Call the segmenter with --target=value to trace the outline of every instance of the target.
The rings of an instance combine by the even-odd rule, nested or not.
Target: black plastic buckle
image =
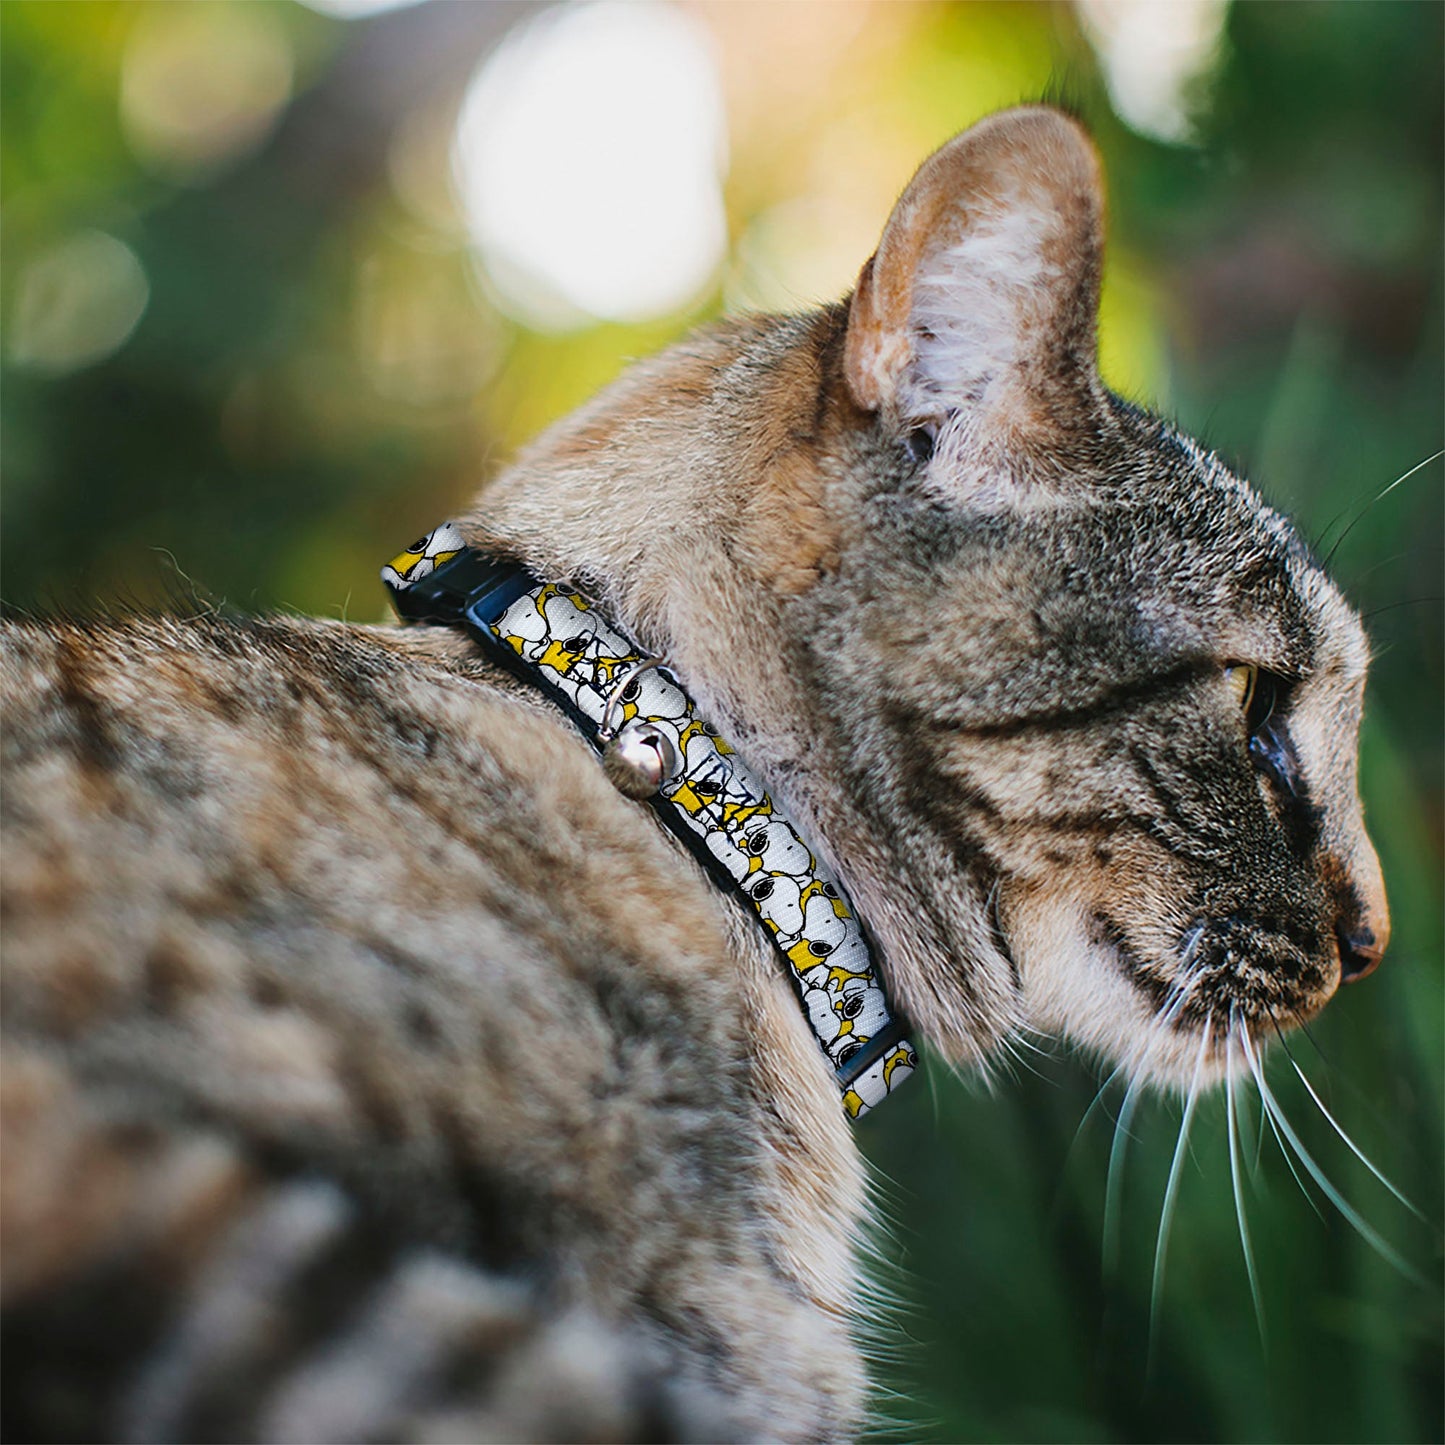
[[[600,749],[597,724],[581,712],[569,696],[521,658],[492,628],[516,599],[541,587],[541,580],[519,563],[495,559],[468,548],[407,588],[390,587],[394,605],[403,620],[454,626],[465,632],[492,661],[551,700],[590,743]]]
[[[890,999],[889,1006],[892,1016],[889,1023],[842,1063],[834,1066],[835,1078],[840,1089],[846,1090],[865,1072],[899,1043],[907,1041],[914,1030],[901,1013],[894,1012]],[[877,956],[870,939],[869,944],[875,969]]]
[[[407,588],[391,588],[393,602],[399,615],[406,620],[463,626],[467,621],[486,627],[497,620],[516,599],[539,585],[538,579],[519,563],[497,560],[468,548]]]

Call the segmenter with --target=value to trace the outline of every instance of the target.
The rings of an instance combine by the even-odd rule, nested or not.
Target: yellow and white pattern
[[[860,928],[840,887],[823,873],[806,845],[722,736],[697,717],[685,692],[664,670],[653,667],[631,680],[622,694],[623,721],[642,718],[667,734],[681,761],[679,775],[660,792],[750,900],[784,956],[814,1032],[835,1067],[843,1065],[892,1021],[883,988]],[[607,696],[617,679],[645,655],[605,623],[588,599],[566,587],[548,582],[514,601],[491,627],[500,640],[544,675],[586,717],[600,726]],[[910,1043],[898,1042],[852,1081],[844,1092],[844,1105],[855,1118],[874,1106],[911,1073],[918,1063]]]
[[[454,524],[447,522],[442,524],[410,546],[381,569],[382,580],[390,587],[403,590],[431,574],[436,568],[453,559],[462,551],[466,544],[459,530]]]

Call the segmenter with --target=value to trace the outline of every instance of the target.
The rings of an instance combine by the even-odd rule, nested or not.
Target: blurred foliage
[[[1066,99],[1096,130],[1110,180],[1113,221],[1101,344],[1106,375],[1126,393],[1164,408],[1248,473],[1312,538],[1368,621],[1376,649],[1361,777],[1393,904],[1396,937],[1382,972],[1338,999],[1293,1050],[1343,1126],[1422,1209],[1415,1222],[1352,1157],[1277,1051],[1271,1076],[1305,1146],[1427,1285],[1403,1279],[1306,1183],[1303,1197],[1272,1138],[1246,1139],[1246,1191],[1269,1343],[1260,1342],[1242,1262],[1221,1100],[1200,1106],[1150,1343],[1156,1224],[1179,1117],[1171,1102],[1146,1103],[1135,1118],[1119,1183],[1118,1256],[1105,1268],[1104,1190],[1121,1091],[1075,1058],[1040,1054],[988,1094],[939,1070],[862,1127],[890,1209],[900,1304],[884,1379],[898,1438],[1066,1441],[1441,1439],[1441,952],[1441,463],[1372,499],[1441,446],[1441,7],[1408,3],[1234,4],[1217,62],[1193,89],[1193,144],[1169,144],[1134,133],[1115,116],[1096,56],[1071,8],[1046,4],[696,5],[716,44],[732,135],[725,194],[732,247],[713,294],[686,316],[543,335],[507,318],[473,261],[445,181],[446,130],[468,71],[524,7],[424,6],[349,23],[269,0],[165,4],[6,0],[0,8],[0,161],[3,166],[3,597],[13,609],[220,596],[235,604],[381,617],[376,564],[467,496],[519,443],[645,352],[724,306],[807,300],[794,273],[842,291],[911,169],[941,139],[996,106],[1042,95]],[[195,55],[242,57],[201,82],[210,128],[175,141],[169,109]]]

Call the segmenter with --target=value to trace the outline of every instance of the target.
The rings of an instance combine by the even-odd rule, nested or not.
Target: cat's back
[[[367,1419],[319,1424],[294,1380],[368,1318],[360,1303],[387,1286],[428,1322],[396,1336],[414,1353],[439,1328],[443,1355],[478,1339],[477,1312],[513,1322],[535,1310],[597,1330],[686,1309],[682,1279],[704,1292],[722,1254],[768,1252],[737,1035],[716,1021],[739,1016],[728,909],[644,812],[612,791],[585,744],[553,712],[450,639],[324,622],[209,617],[7,625],[0,648],[3,738],[6,1337],[39,1371],[9,1407],[21,1428],[49,1419],[35,1391],[72,1399],[69,1434],[110,1434],[118,1409],[140,1435],[349,1432],[406,1416],[414,1379]],[[221,1345],[192,1316],[217,1289],[257,1293],[250,1310],[219,1306]],[[614,1383],[629,1433],[644,1429],[626,1381],[640,1345],[605,1345],[632,1361]],[[76,1314],[103,1321],[92,1360],[75,1356]],[[223,1262],[250,1230],[259,1254],[227,1276]],[[524,1412],[499,1429],[566,1433]],[[526,1409],[550,1408],[566,1396],[529,1390]],[[411,1279],[434,1254],[455,1274]],[[496,1281],[527,1277],[521,1307]]]
[[[641,911],[665,933],[673,894],[685,893],[693,914],[713,903],[643,819],[607,786],[585,746],[550,710],[449,639],[314,621],[207,617],[12,625],[5,630],[0,669],[4,727],[7,960],[18,1010],[63,1037],[131,999],[158,1017],[173,1017],[190,998],[235,988],[278,1005],[298,967],[323,972],[327,952],[376,950],[387,979],[416,976],[440,985],[455,962],[526,948],[552,959],[636,948],[624,921]],[[176,933],[201,929],[217,947],[213,968],[174,962],[202,952]],[[45,962],[27,966],[31,939],[42,945]],[[72,947],[58,951],[54,936],[63,924]],[[352,980],[350,995],[365,995],[367,981]],[[224,957],[223,933],[238,949]]]

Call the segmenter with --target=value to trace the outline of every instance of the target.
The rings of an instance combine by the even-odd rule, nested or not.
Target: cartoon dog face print
[[[742,847],[755,861],[754,871],[777,874],[789,874],[806,879],[813,867],[812,856],[790,825],[776,818],[760,823],[754,823],[744,829]]]
[[[822,881],[817,885],[818,889],[831,903],[835,913],[840,918],[846,919],[853,915],[838,885],[828,881]]]
[[[548,635],[548,624],[533,595],[527,594],[519,598],[508,607],[496,624],[496,629],[503,640],[507,642],[526,660],[535,661],[546,643]]]
[[[917,1055],[906,1045],[900,1045],[887,1055],[884,1062],[884,1081],[886,1089],[891,1090],[904,1080],[917,1066]]]
[[[837,991],[824,987],[809,987],[804,990],[803,999],[815,1032],[836,1062],[841,1062],[888,1023],[887,1005],[880,987],[862,978],[853,978]]]
[[[616,695],[615,705],[611,708],[610,721],[614,730],[639,717],[656,727],[665,735],[683,762],[678,775],[687,776],[683,737],[689,722],[689,702],[677,684],[653,667],[627,680],[620,692],[616,691],[617,673],[607,683],[608,696]],[[633,663],[617,664],[616,672],[624,674]]]
[[[845,980],[854,977],[871,978],[872,962],[861,936],[854,930],[849,930],[835,947],[826,940],[809,940],[805,935],[790,945],[784,944],[784,950],[799,980],[812,980],[820,969],[829,981],[825,986],[836,991]]]
[[[804,911],[802,903],[802,890],[797,880],[787,875],[758,873],[747,883],[747,891],[763,920],[779,937],[784,946],[795,938],[804,926]]]
[[[888,1022],[886,1001],[881,988],[865,979],[854,978],[847,981],[832,999],[833,1008],[846,1025],[851,1025],[852,1036],[869,1039]]]
[[[723,867],[735,883],[741,884],[748,877],[751,859],[737,847],[722,828],[710,828],[703,832],[704,842],[709,852]],[[695,824],[698,818],[692,817]]]
[[[743,846],[739,833],[739,825],[759,814],[772,812],[764,794],[748,792],[739,782],[731,757],[718,752],[712,737],[690,722],[682,734],[682,782],[670,798],[684,809],[699,828],[723,830],[728,834],[731,848]]]
[[[584,601],[550,583],[534,596],[519,597],[496,623],[496,632],[525,660],[551,672],[553,682],[587,715],[600,722],[605,693],[614,674],[638,659],[625,642],[596,617]]]
[[[848,1113],[854,1118],[876,1105],[911,1074],[918,1064],[917,1055],[906,1041],[897,1045],[863,1071],[843,1095],[843,1102]]]
[[[823,989],[806,989],[801,999],[808,1014],[813,1030],[830,1055],[834,1055],[834,1046],[839,1040],[842,1030],[842,1021],[832,1006],[832,1000]]]
[[[748,882],[747,891],[764,920],[772,926],[782,947],[788,949],[801,941],[818,945],[803,951],[811,959],[826,959],[834,965],[856,957],[867,967],[866,946],[854,951],[850,947],[849,915],[834,886],[815,880],[800,882],[794,875],[769,873],[759,869]]]
[[[676,684],[658,668],[653,667],[630,680],[621,692],[621,702],[629,717],[640,715],[657,724],[669,723],[671,732],[680,745],[683,731],[688,723],[689,706],[686,696]]]
[[[595,682],[595,668],[586,657],[597,635],[596,620],[576,605],[573,599],[565,594],[556,592],[548,596],[544,590],[541,607],[547,626],[547,633],[542,647],[535,660],[539,665],[550,669],[579,684],[589,684]]]
[[[456,557],[466,546],[458,527],[446,521],[412,544],[381,570],[382,580],[394,589],[404,590],[429,575],[440,566]]]
[[[589,647],[596,631],[595,620],[570,597],[548,584],[536,596],[524,595],[511,604],[496,624],[498,631],[526,660],[564,670],[558,664]],[[555,657],[549,658],[551,649],[556,649]]]
[[[810,893],[804,906],[804,920],[800,930],[803,937],[813,946],[810,950],[816,957],[824,957],[832,954],[843,944],[849,933],[847,921],[835,911],[833,901],[819,889]]]

